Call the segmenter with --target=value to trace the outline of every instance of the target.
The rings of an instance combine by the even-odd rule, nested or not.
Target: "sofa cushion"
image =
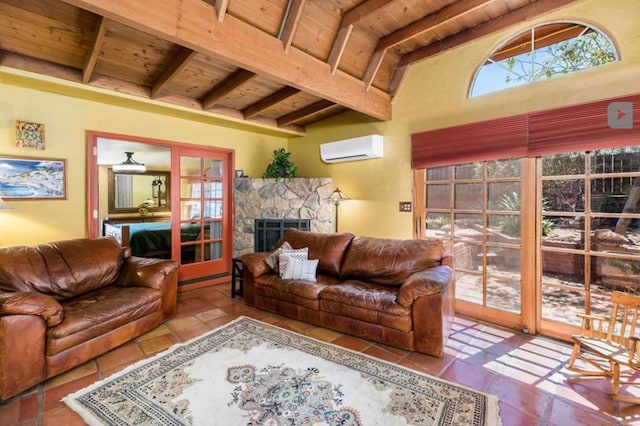
[[[0,291],[9,292],[36,292],[52,296],[58,300],[65,300],[105,286],[113,282],[118,275],[122,260],[122,250],[118,242],[111,237],[90,239],[77,239],[30,246],[17,246],[0,248]]]
[[[62,323],[47,330],[47,355],[53,355],[67,349],[109,332],[147,315],[160,312],[161,292],[153,289],[140,287],[123,287],[109,286],[62,303],[65,313],[65,317]]]
[[[399,240],[381,239],[366,237],[355,237],[347,250],[341,272],[344,277],[374,282],[379,284],[399,286],[413,273],[439,265],[444,252],[443,242],[439,240]]]
[[[320,292],[320,310],[331,313],[393,328],[407,332],[411,331],[412,327],[411,309],[404,307],[396,302],[397,290],[392,287],[352,280],[348,280],[340,284],[329,286]]]
[[[356,306],[371,310],[383,312],[393,315],[409,315],[411,310],[397,303],[396,300],[398,292],[395,288],[376,284],[353,280],[347,280],[339,284],[333,285],[324,289],[320,294],[320,299],[338,302],[348,305]]]
[[[318,272],[335,275],[339,275],[345,252],[354,236],[348,233],[336,234],[328,234],[306,231],[302,231],[292,228],[288,228],[285,232],[283,240],[288,242],[294,248],[298,248],[309,247],[308,259],[319,259]]]
[[[261,276],[255,280],[255,291],[257,295],[269,297],[297,304],[312,309],[319,310],[319,294],[325,287],[333,285],[339,282],[337,278],[325,275],[318,275],[315,282],[299,280],[287,280],[280,278],[278,274],[270,273]]]

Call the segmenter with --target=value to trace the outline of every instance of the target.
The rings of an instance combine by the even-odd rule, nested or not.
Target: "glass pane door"
[[[579,314],[599,315],[610,312],[609,298],[612,291],[617,290],[636,293],[640,279],[640,213],[638,206],[640,195],[640,147],[631,147],[588,152],[569,153],[545,156],[539,159],[539,185],[542,198],[539,211],[542,234],[540,246],[540,311],[541,333],[566,338],[580,326]]]
[[[196,276],[212,278],[228,270],[231,253],[231,234],[226,225],[230,222],[230,174],[227,155],[189,150],[182,150],[179,155],[179,205],[177,210],[180,214],[178,219],[181,231],[178,240],[181,267],[180,271],[182,279],[189,279]]]
[[[424,191],[426,221],[425,238],[443,238],[453,253],[456,282],[456,311],[513,327],[520,326],[522,311],[522,277],[521,270],[522,246],[521,159],[509,159],[496,161],[473,163],[427,169]]]

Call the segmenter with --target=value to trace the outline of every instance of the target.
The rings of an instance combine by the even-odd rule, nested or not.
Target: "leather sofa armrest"
[[[408,308],[412,305],[414,301],[423,296],[431,295],[436,293],[443,292],[443,289],[451,283],[453,278],[453,271],[450,266],[441,265],[411,275],[402,285],[399,290],[397,298],[398,303],[403,306]]]
[[[240,258],[243,264],[243,267],[247,269],[251,274],[255,278],[265,274],[271,272],[271,269],[264,261],[269,254],[268,252],[259,252],[257,253],[251,253],[243,255]]]
[[[48,327],[56,326],[61,323],[64,317],[64,312],[62,307],[58,301],[52,297],[44,294],[27,292],[9,292],[0,294],[0,315],[33,315],[40,316],[46,323]]]
[[[178,263],[173,260],[150,258],[145,258],[133,256],[124,259],[120,273],[114,284],[122,287],[133,286],[154,288],[152,289],[161,290],[169,282],[171,277],[178,268]]]

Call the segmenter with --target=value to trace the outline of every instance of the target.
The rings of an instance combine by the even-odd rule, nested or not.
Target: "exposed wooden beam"
[[[245,70],[240,70],[230,75],[212,89],[205,97],[203,104],[203,109],[207,110],[214,106],[216,102],[257,75],[255,73]]]
[[[251,118],[270,107],[277,104],[294,95],[300,92],[298,89],[288,86],[264,98],[243,110],[243,115],[245,119]]]
[[[83,67],[83,76],[82,81],[85,85],[90,82],[100,51],[100,50],[106,31],[107,20],[100,16],[99,16],[96,22],[96,28],[92,37],[91,44],[89,48],[88,54]]]
[[[403,43],[426,32],[430,31],[463,15],[469,13],[487,5],[496,0],[460,0],[441,9],[427,16],[380,39],[366,70],[364,80],[368,87],[371,85],[388,50],[393,47]]]
[[[396,68],[392,80],[390,84],[389,92],[394,100],[396,95],[398,90],[405,78],[410,65],[404,65]]]
[[[572,3],[580,0],[538,0],[540,1],[522,7],[511,12],[453,35],[444,39],[408,53],[402,56],[399,63],[399,67],[413,63],[441,53],[447,50],[461,45],[473,40],[496,32],[515,24],[530,20],[536,17]]]
[[[328,64],[292,46],[288,53],[284,52],[281,41],[227,13],[223,24],[217,23],[214,8],[201,0],[164,0],[160,2],[153,0],[61,0],[67,3],[103,16],[109,19],[202,53],[216,59],[259,74],[308,93],[331,101],[378,119],[387,120],[391,118],[391,98],[388,93],[374,87],[368,89],[360,79],[338,70],[333,76]]]
[[[378,10],[392,2],[389,0],[368,0],[355,7],[346,12],[343,16],[341,23],[341,27],[345,27],[350,25],[354,25],[356,24],[370,15],[377,12]]]
[[[332,107],[337,104],[327,100],[322,100],[315,103],[302,108],[298,110],[278,118],[277,121],[279,127],[283,127],[317,113]]]
[[[363,79],[368,88],[373,82],[382,62],[387,51],[387,48],[382,50],[376,50],[373,54],[368,66],[365,72]]]
[[[215,13],[219,22],[223,22],[229,2],[229,0],[201,0],[208,4],[214,7],[215,11]]]
[[[229,4],[229,0],[215,0],[215,7],[217,15],[217,18],[219,22],[223,22],[224,21],[227,10]]]
[[[337,35],[335,39],[327,62],[330,65],[332,74],[336,71],[341,59],[347,44],[349,38],[353,28],[353,25],[348,25],[350,26],[340,28]]]
[[[306,3],[306,0],[289,0],[289,5],[287,9],[287,14],[283,23],[280,39],[282,40],[285,52],[288,52],[291,46],[301,18],[302,16],[302,12]]]
[[[343,15],[338,33],[334,42],[328,59],[328,63],[331,68],[331,72],[335,73],[345,49],[354,25],[368,16],[376,12],[385,5],[389,4],[389,0],[368,0],[349,10]]]
[[[52,77],[77,83],[82,83],[82,71],[71,67],[55,64],[49,61],[45,61],[6,51],[0,49],[0,66],[5,66],[25,71]]]
[[[82,72],[77,69],[0,50],[0,66],[5,66],[9,69],[16,69],[42,75],[77,84],[79,89],[68,88],[68,92],[77,97],[90,100],[96,100],[96,88],[100,97],[112,97],[118,105],[130,106],[129,102],[135,102],[134,98],[149,99],[149,91],[148,87],[103,76],[97,73],[89,84],[81,85],[82,79]],[[203,112],[201,102],[188,97],[171,94],[163,97],[162,104],[155,104],[160,108],[172,108],[177,107],[179,111],[186,111],[191,110],[197,114],[206,114],[212,117],[227,121],[233,121],[251,126],[257,125],[263,128],[271,128],[303,136],[306,129],[302,126],[291,124],[284,126],[278,126],[277,120],[262,117],[254,119],[245,120],[241,111],[232,108],[215,106],[208,110]],[[52,86],[50,81],[29,80],[29,88],[37,88],[44,91],[51,90]]]
[[[190,49],[185,48],[181,48],[179,52],[160,77],[156,80],[151,89],[151,98],[156,99],[160,93],[185,67],[188,63],[197,53]]]
[[[472,12],[489,4],[497,0],[459,0],[423,18],[380,39],[376,50],[387,49],[405,42],[426,32],[430,31],[459,17]]]

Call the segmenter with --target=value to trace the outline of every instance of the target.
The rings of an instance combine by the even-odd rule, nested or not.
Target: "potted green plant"
[[[271,163],[267,165],[262,177],[265,178],[274,178],[278,179],[285,178],[291,178],[295,177],[297,170],[297,166],[294,165],[290,158],[291,153],[287,152],[284,148],[281,148],[273,151],[273,159]]]

